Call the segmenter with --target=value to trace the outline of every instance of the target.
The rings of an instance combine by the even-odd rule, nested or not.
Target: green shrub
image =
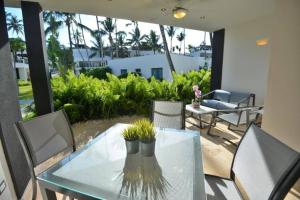
[[[185,74],[173,74],[174,79],[170,82],[164,80],[162,81],[156,80],[153,76],[149,81],[143,77],[130,74],[125,78],[119,78],[112,74],[106,73],[107,80],[100,80],[89,75],[81,74],[77,77],[71,72],[67,73],[65,78],[58,77],[51,79],[55,108],[58,109],[67,104],[67,107],[71,107],[72,112],[68,113],[72,123],[86,119],[105,118],[120,115],[142,114],[146,116],[150,114],[152,100],[172,100],[176,101],[180,100],[186,103],[190,103],[194,96],[192,89],[193,84],[194,85],[198,84],[203,93],[207,93],[210,88],[210,71],[205,70],[191,71]]]
[[[82,114],[81,116],[82,110],[82,106],[80,105],[75,104],[71,104],[67,103],[69,104],[65,104],[63,107],[67,114],[71,123],[72,123],[82,120]]]
[[[102,67],[100,68],[96,68],[89,70],[87,70],[84,72],[83,73],[89,76],[91,76],[100,80],[107,80],[107,75],[105,74],[110,73],[110,74],[112,73],[112,69],[108,67]]]
[[[22,80],[18,80],[18,86],[27,86],[31,85],[31,82],[29,81]]]
[[[23,120],[26,121],[27,121],[36,117],[37,116],[36,112],[28,112],[28,114],[27,112],[25,116],[23,116]]]

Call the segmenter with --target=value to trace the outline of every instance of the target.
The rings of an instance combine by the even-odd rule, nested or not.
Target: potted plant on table
[[[141,147],[141,154],[145,156],[153,156],[155,151],[155,147],[156,135],[153,123],[152,123],[147,119],[142,119],[137,121],[133,124],[137,127],[140,143]]]
[[[195,97],[192,101],[192,106],[195,108],[199,108],[202,100],[201,93],[202,95],[201,89],[200,91],[198,85],[194,85],[193,88],[193,92],[194,90]]]
[[[138,130],[136,126],[131,126],[127,128],[122,132],[122,134],[125,140],[127,152],[129,154],[133,154],[138,152],[139,150],[139,140]]]

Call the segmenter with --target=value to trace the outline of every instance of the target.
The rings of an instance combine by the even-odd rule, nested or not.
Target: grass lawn
[[[27,85],[25,86],[19,86],[19,100],[24,100],[33,99],[32,87],[31,85]]]

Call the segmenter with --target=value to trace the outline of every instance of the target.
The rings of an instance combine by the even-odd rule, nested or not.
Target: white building
[[[83,68],[94,67],[106,66],[107,64],[107,60],[108,60],[112,59],[108,56],[104,56],[103,60],[99,54],[100,53],[95,53],[97,54],[93,57],[89,57],[95,52],[88,48],[77,48],[73,49],[73,59],[75,63],[75,67],[78,68],[85,67]]]
[[[135,57],[125,58],[120,59],[108,60],[108,65],[112,70],[113,74],[117,75],[126,74],[124,73],[134,72],[139,73],[146,78],[150,78],[151,76],[155,76],[156,78],[161,79],[171,80],[172,76],[167,59],[166,58],[165,54],[154,54],[156,55],[151,55]],[[175,69],[177,73],[183,73],[187,72],[191,70],[199,70],[200,67],[204,65],[205,60],[201,57],[194,57],[175,54],[171,54],[171,56]]]
[[[17,57],[15,65],[14,63],[14,59],[12,53],[11,56],[12,66],[16,68],[16,75],[17,79],[22,80],[29,80],[30,78],[30,74],[29,70],[28,59],[26,55],[26,51],[22,52],[17,52]],[[20,55],[22,54],[23,56]]]

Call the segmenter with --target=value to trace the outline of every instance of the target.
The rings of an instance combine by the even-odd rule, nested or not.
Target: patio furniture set
[[[230,173],[230,178],[226,178],[203,174],[203,164],[199,131],[185,130],[185,110],[200,116],[209,114],[215,118],[208,123],[211,127],[217,118],[223,120],[231,113],[220,114],[219,107],[211,108],[204,106],[194,110],[190,105],[184,106],[183,102],[154,101],[152,114],[151,118],[156,128],[156,142],[155,155],[148,157],[143,156],[139,153],[127,155],[125,143],[120,133],[130,125],[126,124],[116,124],[85,145],[82,149],[76,151],[72,130],[67,116],[63,110],[52,113],[24,122],[16,122],[16,129],[27,157],[28,165],[32,168],[33,198],[36,199],[36,183],[38,182],[44,200],[56,200],[56,192],[78,199],[185,199],[189,200],[236,199],[242,199],[246,197],[250,199],[282,199],[287,193],[299,176],[300,172],[300,154],[271,136],[253,123],[249,125],[237,148],[233,161]],[[71,152],[61,160],[36,176],[34,168],[41,163],[60,153],[60,152]],[[239,114],[239,124],[245,121]],[[243,112],[239,108],[233,108],[239,112]],[[222,106],[222,113],[227,111]]]

